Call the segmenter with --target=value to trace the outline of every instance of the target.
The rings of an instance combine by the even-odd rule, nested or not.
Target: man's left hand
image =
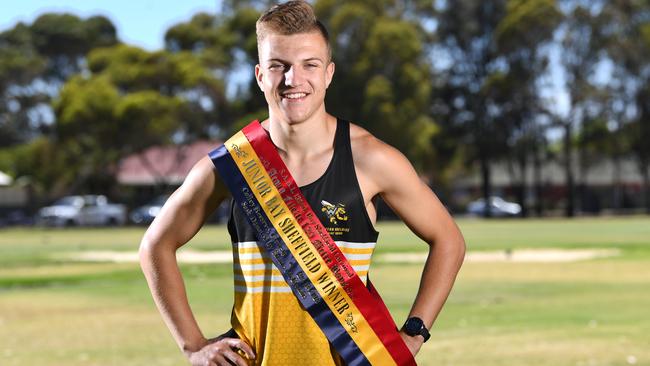
[[[424,338],[421,336],[410,336],[403,332],[405,331],[400,331],[399,333],[402,338],[414,357],[418,353],[424,342]]]

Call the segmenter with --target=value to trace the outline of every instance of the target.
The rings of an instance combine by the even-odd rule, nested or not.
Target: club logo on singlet
[[[321,211],[325,213],[331,224],[338,225],[338,221],[347,221],[348,217],[346,213],[345,205],[341,203],[335,205],[325,200],[321,200],[322,207]]]

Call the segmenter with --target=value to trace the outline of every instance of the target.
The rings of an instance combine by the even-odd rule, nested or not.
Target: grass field
[[[503,221],[458,220],[470,251],[513,250],[527,248],[620,249],[620,256],[567,263],[469,262],[463,266],[455,288],[433,330],[431,338],[416,359],[422,365],[650,365],[650,217],[600,219]],[[89,263],[65,259],[69,253],[93,250],[135,251],[143,232],[141,228],[118,229],[0,229],[0,365],[181,365],[186,364],[156,310],[138,266],[133,263]],[[184,264],[182,268],[187,283],[190,300],[204,333],[212,337],[228,328],[232,297],[231,265],[227,264]],[[421,269],[421,264],[376,263],[370,273],[398,324],[403,322],[416,291]],[[387,223],[379,225],[380,237],[377,253],[425,251],[426,247],[400,224]],[[205,227],[187,246],[195,250],[227,250],[230,246],[224,227]]]

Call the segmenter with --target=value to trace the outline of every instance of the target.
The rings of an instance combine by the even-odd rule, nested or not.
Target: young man
[[[334,74],[335,66],[331,59],[327,33],[309,5],[302,1],[292,1],[274,7],[261,16],[257,24],[259,63],[255,69],[255,77],[268,103],[269,117],[262,125],[309,203],[362,280],[366,281],[370,259],[378,234],[374,228],[376,216],[374,197],[381,196],[401,218],[412,231],[429,244],[429,255],[424,268],[418,292],[406,325],[400,334],[412,354],[416,354],[428,336],[428,332],[447,298],[464,257],[465,246],[461,233],[448,213],[432,191],[421,181],[409,162],[400,152],[377,139],[362,128],[329,115],[324,106],[325,94]],[[262,254],[256,243],[256,235],[237,206],[233,207],[229,225],[235,261],[235,301],[232,317],[232,329],[222,336],[208,339],[200,331],[188,303],[183,281],[175,257],[176,250],[189,241],[228,193],[210,158],[206,157],[196,164],[181,187],[172,195],[146,233],[140,247],[141,264],[157,306],[176,341],[193,365],[245,365],[249,362],[262,365],[341,364],[340,360],[321,331],[300,304],[278,271]]]

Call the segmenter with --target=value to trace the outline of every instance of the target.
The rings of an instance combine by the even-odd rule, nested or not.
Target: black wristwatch
[[[408,318],[403,327],[405,333],[410,336],[414,336],[421,335],[424,339],[424,343],[430,338],[430,334],[426,327],[425,327],[423,322],[420,318],[416,317]]]

